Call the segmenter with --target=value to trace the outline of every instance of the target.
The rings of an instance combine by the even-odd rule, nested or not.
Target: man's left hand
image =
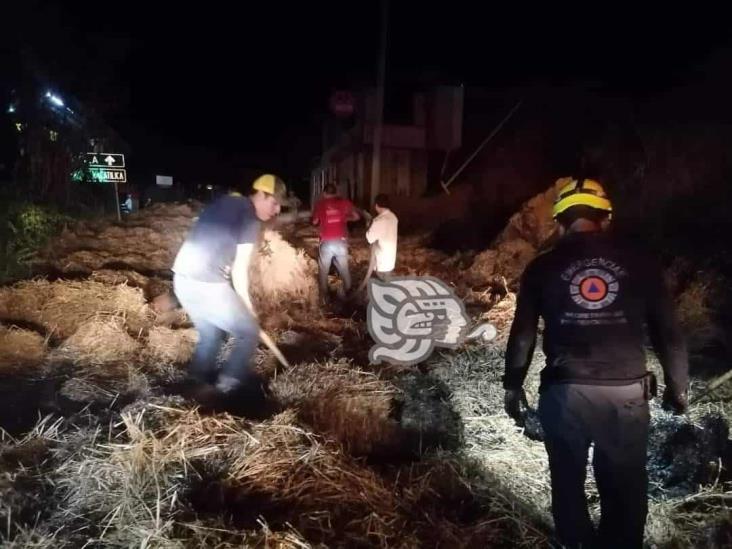
[[[523,426],[524,420],[521,408],[522,403],[525,399],[525,393],[523,389],[517,389],[513,390],[507,389],[504,398],[504,408],[508,416],[514,420],[518,426]]]

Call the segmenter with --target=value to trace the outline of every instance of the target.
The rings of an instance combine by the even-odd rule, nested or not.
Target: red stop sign
[[[355,101],[352,93],[348,91],[336,91],[331,95],[330,104],[331,111],[338,117],[348,117],[353,114]]]

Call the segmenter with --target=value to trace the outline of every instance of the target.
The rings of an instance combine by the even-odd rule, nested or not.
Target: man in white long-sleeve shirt
[[[395,214],[390,210],[389,197],[384,194],[379,194],[375,199],[374,208],[377,214],[366,234],[366,239],[372,246],[376,262],[375,268],[376,276],[382,280],[388,280],[395,267],[397,248],[397,234],[398,220]]]

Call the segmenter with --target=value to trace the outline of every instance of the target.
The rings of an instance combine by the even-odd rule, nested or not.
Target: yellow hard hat
[[[553,210],[553,219],[568,209],[574,206],[586,206],[612,213],[612,205],[605,192],[601,184],[594,180],[569,177],[565,177],[557,180],[555,184],[557,191],[557,197],[554,203]]]
[[[274,196],[278,202],[282,202],[286,196],[286,186],[282,179],[272,174],[264,174],[257,178],[254,182],[252,186],[253,189],[265,192]]]

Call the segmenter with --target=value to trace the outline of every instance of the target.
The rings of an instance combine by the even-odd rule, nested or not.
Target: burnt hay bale
[[[698,485],[713,483],[719,473],[719,464],[727,453],[729,426],[726,419],[720,415],[710,414],[703,416],[697,425],[684,417],[658,414],[650,426],[648,471],[651,485],[664,490],[667,495],[681,495],[696,492]]]

